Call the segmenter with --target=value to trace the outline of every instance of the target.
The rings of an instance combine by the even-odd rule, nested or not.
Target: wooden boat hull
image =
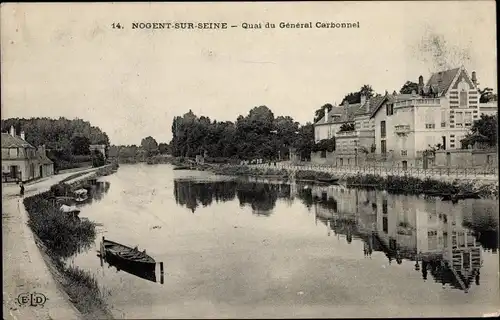
[[[101,258],[111,266],[115,267],[119,271],[124,271],[128,273],[146,280],[154,282],[157,282],[156,269],[156,263],[140,264],[132,263],[128,260],[120,259],[114,255],[110,254],[105,255]]]
[[[131,266],[136,266],[140,268],[148,268],[156,266],[156,262],[153,258],[148,255],[144,253],[127,246],[108,240],[103,239],[102,245],[102,249],[104,253],[104,257],[113,256],[115,261],[129,264]]]
[[[325,178],[317,178],[316,181],[319,182],[324,183],[328,183],[333,184],[338,182],[340,180],[336,178],[327,179]]]

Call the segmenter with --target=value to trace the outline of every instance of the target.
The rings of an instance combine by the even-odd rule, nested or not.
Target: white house
[[[461,149],[460,141],[469,131],[474,120],[479,118],[479,95],[477,87],[477,81],[475,71],[470,78],[464,67],[433,73],[426,85],[423,84],[423,76],[419,77],[418,87],[419,91],[409,95],[403,95],[391,96],[383,105],[372,113],[371,118],[375,119],[375,128],[376,152],[382,155],[391,153],[392,159],[403,167],[421,165],[423,151],[427,150],[431,146],[441,145],[443,149]]]

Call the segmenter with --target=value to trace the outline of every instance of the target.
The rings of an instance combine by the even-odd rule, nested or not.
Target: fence
[[[342,174],[370,174],[384,176],[393,175],[398,176],[433,177],[439,177],[476,178],[498,179],[498,167],[492,167],[458,168],[428,168],[428,169],[409,167],[410,168],[378,166],[339,166],[317,165],[308,164],[296,165],[281,163],[276,163],[276,166],[267,164],[248,165],[249,167],[270,168],[280,168],[292,171],[307,170]]]

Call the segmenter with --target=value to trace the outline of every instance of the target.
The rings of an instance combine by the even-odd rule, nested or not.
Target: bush
[[[24,204],[29,215],[28,225],[54,256],[58,258],[67,258],[79,252],[80,248],[89,246],[93,243],[96,233],[94,223],[87,220],[83,221],[73,218],[69,215],[62,214],[56,206],[51,201],[44,199],[56,195],[51,191],[30,197],[26,198]],[[53,190],[60,188],[65,187],[54,187]]]

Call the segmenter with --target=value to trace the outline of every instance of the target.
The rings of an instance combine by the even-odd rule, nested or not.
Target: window
[[[401,155],[403,156],[407,156],[407,150],[401,150]]]
[[[326,158],[326,150],[322,150],[321,153],[321,158]]]
[[[426,123],[426,129],[435,129],[435,124],[433,123]]]
[[[382,208],[382,210],[383,214],[387,214],[388,212],[388,204],[387,199],[383,199]]]
[[[459,103],[460,107],[467,107],[467,101],[468,97],[467,94],[467,90],[466,92],[465,90],[460,92],[460,99]]]
[[[441,110],[441,128],[446,127],[447,116],[446,111],[447,110]]]
[[[386,153],[386,140],[382,140],[381,143],[381,153],[384,154]]]
[[[472,113],[470,112],[465,112],[465,122],[466,126],[467,124],[471,125],[472,123]]]
[[[383,232],[388,233],[388,219],[387,217],[383,217]]]
[[[382,138],[386,137],[386,123],[385,121],[381,121],[380,125],[381,127],[381,136]]]
[[[394,111],[393,108],[393,104],[390,104],[386,105],[386,115],[388,116],[393,115]]]
[[[19,154],[19,149],[17,148],[11,148],[9,149],[10,155],[10,157],[13,158],[17,158]]]

